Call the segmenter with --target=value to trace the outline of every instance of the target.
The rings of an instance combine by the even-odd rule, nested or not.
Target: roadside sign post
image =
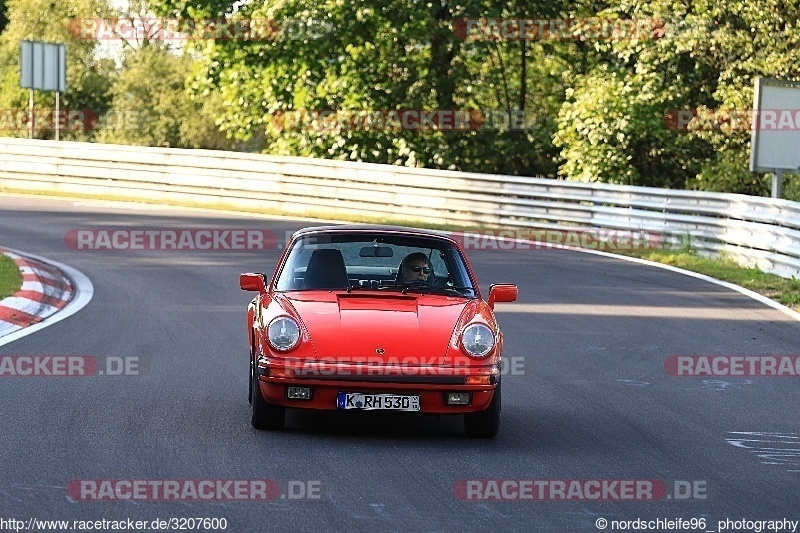
[[[772,181],[771,196],[774,198],[780,198],[782,193],[783,170],[779,169],[772,174]]]
[[[770,172],[772,179],[771,194],[773,198],[780,198],[784,172],[795,173],[800,169],[800,81],[795,81],[756,77],[755,84],[749,170],[753,172]]]
[[[21,40],[20,45],[20,87],[30,89],[29,102],[29,137],[33,139],[35,118],[34,113],[34,90],[52,91],[56,92],[55,101],[55,140],[59,140],[60,134],[60,93],[66,91],[66,45],[58,43],[51,43],[28,40]]]
[[[29,88],[29,138],[33,140],[34,128],[34,122],[35,118],[34,111],[34,90]]]

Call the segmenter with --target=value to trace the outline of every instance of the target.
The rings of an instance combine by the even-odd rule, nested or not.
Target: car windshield
[[[307,235],[295,241],[279,271],[274,290],[283,291],[333,289],[344,289],[352,291],[393,291],[446,294],[471,298],[477,296],[463,259],[455,246],[449,241],[433,237],[386,234],[345,233],[339,234],[327,232]]]

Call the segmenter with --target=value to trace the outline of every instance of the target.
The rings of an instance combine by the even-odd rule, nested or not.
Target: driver
[[[399,270],[398,282],[405,283],[415,281],[420,281],[427,282],[433,271],[426,255],[421,252],[414,252],[405,257],[401,263]]]

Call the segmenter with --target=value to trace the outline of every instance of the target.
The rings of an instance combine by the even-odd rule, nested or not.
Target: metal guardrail
[[[238,209],[269,209],[292,215],[338,216],[358,214],[365,218],[422,221],[434,224],[480,225],[497,228],[562,229],[567,226],[657,232],[676,245],[691,237],[691,245],[703,253],[727,252],[739,262],[787,277],[800,277],[800,202],[743,195],[576,182],[540,178],[479,174],[305,158],[271,156],[218,151],[173,149],[0,138],[0,189],[126,198]]]

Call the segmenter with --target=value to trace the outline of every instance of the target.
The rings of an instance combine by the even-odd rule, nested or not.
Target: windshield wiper
[[[420,285],[418,286],[411,286],[406,288],[407,291],[424,294],[431,293],[442,293],[450,295],[455,295],[465,297],[466,295],[463,291],[470,291],[474,295],[476,290],[472,287],[448,286],[424,286]]]
[[[352,285],[347,287],[347,292],[357,291],[360,290],[377,290],[378,288],[379,287],[368,285]]]
[[[357,285],[348,287],[346,292],[359,291],[370,291],[393,290],[406,294],[410,292],[422,294],[435,293],[441,293],[466,297],[465,291],[472,293],[468,296],[474,296],[476,290],[470,286],[433,286],[413,283],[411,284],[395,284],[373,285]]]
[[[389,289],[402,290],[407,287],[401,284],[393,284],[389,285],[356,285],[347,287],[347,293],[355,290],[378,290]]]

